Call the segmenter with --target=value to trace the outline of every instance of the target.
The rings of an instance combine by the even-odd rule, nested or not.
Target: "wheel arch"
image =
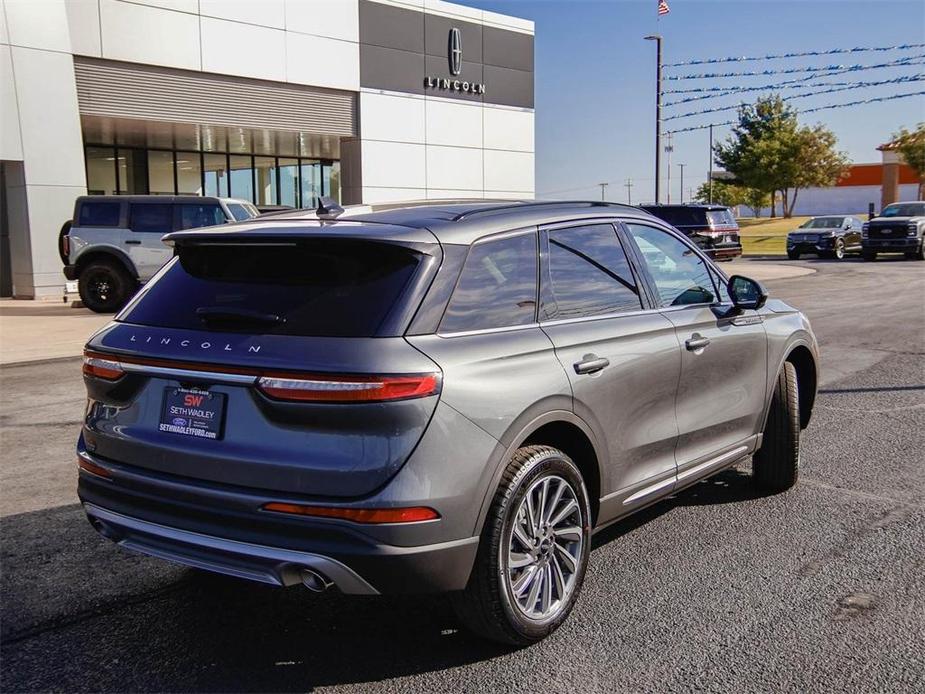
[[[138,274],[128,255],[118,248],[108,247],[99,248],[99,247],[86,250],[77,257],[75,261],[78,276],[88,264],[95,261],[104,260],[117,262],[134,280],[138,280]]]
[[[592,512],[592,527],[596,522],[598,517],[603,473],[600,462],[607,459],[606,451],[602,448],[590,427],[572,411],[558,410],[549,412],[531,420],[513,437],[496,460],[494,473],[483,500],[475,532],[481,533],[488,511],[504,470],[517,449],[526,445],[546,445],[559,449],[573,460],[585,480]]]

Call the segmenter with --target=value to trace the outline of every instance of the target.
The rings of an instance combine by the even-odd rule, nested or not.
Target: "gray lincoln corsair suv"
[[[534,643],[561,625],[576,601],[589,561],[592,532],[752,455],[755,482],[768,491],[784,491],[797,481],[800,430],[808,424],[816,392],[817,345],[806,317],[742,276],[727,277],[683,234],[636,207],[590,202],[451,202],[341,208],[324,201],[318,211],[282,213],[213,229],[174,232],[164,237],[176,255],[87,346],[83,368],[89,401],[77,448],[80,498],[94,528],[123,547],[179,563],[257,581],[362,594],[417,591],[448,591],[463,623],[489,638],[516,644]]]

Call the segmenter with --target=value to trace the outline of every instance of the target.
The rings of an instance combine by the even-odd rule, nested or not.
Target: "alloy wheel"
[[[582,509],[575,491],[569,482],[558,476],[545,476],[533,482],[521,501],[511,525],[507,546],[508,553],[505,571],[508,588],[518,610],[528,619],[545,622],[553,618],[568,604],[568,599],[574,591],[583,550],[584,540]]]

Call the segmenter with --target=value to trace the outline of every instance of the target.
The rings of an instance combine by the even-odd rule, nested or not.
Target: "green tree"
[[[917,198],[921,200],[925,199],[925,123],[919,123],[915,131],[910,131],[904,128],[894,135],[891,144],[904,160],[913,170],[919,181]]]
[[[760,216],[761,209],[770,205],[770,195],[759,190],[721,181],[714,181],[712,189],[712,202],[730,207],[745,205],[750,208],[755,216]],[[695,194],[695,200],[705,203],[710,201],[710,185],[707,181],[699,187]]]
[[[716,161],[743,185],[769,195],[779,192],[785,218],[791,216],[799,191],[804,187],[833,185],[847,172],[848,163],[845,154],[836,150],[836,139],[833,133],[820,124],[813,127],[799,126],[796,110],[788,106],[780,96],[772,96],[739,107],[738,120],[729,138],[715,147]]]

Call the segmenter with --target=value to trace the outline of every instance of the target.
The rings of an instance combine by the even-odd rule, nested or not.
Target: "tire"
[[[97,313],[113,313],[122,308],[135,291],[136,283],[117,261],[101,259],[92,261],[81,270],[78,279],[78,288],[81,300],[86,307]]]
[[[875,261],[877,256],[877,252],[866,251],[862,251],[862,259],[868,262]]]
[[[799,259],[801,254],[799,252],[795,251],[788,251],[787,253],[787,257],[791,260],[797,260]]]
[[[918,260],[920,261],[925,260],[925,240],[917,251],[906,254],[906,258],[912,260]]]
[[[68,255],[64,251],[64,238],[68,235],[72,225],[72,221],[68,219],[62,226],[59,232],[58,243],[58,251],[60,259],[64,265],[68,265],[70,261]]]
[[[568,456],[557,449],[545,446],[529,446],[517,450],[504,472],[485,522],[473,570],[465,590],[453,595],[453,606],[460,621],[473,632],[486,638],[507,644],[523,646],[540,641],[558,628],[567,618],[577,599],[586,571],[590,549],[590,506],[584,481],[578,469]],[[550,520],[572,505],[572,510],[555,525],[560,534],[533,531],[525,521],[529,517],[527,497],[529,492],[534,506],[541,505],[544,484],[551,500],[561,490],[561,494],[544,515]],[[514,556],[528,563],[523,567],[510,567]],[[547,585],[556,587],[546,598],[542,588]],[[522,582],[521,600],[515,591]],[[535,614],[530,616],[531,597]],[[566,537],[562,532],[566,528],[572,529]],[[565,553],[572,558],[570,563],[564,557]],[[566,504],[563,500],[572,500],[575,504]],[[533,542],[541,537],[538,546]]]
[[[753,456],[753,473],[755,482],[762,490],[774,493],[783,492],[796,484],[798,478],[800,451],[800,426],[798,385],[795,367],[790,362],[785,362],[778,376],[764,432],[761,449]]]
[[[832,257],[837,260],[843,260],[845,257],[845,244],[844,240],[839,238],[835,240],[835,244],[832,253]]]

